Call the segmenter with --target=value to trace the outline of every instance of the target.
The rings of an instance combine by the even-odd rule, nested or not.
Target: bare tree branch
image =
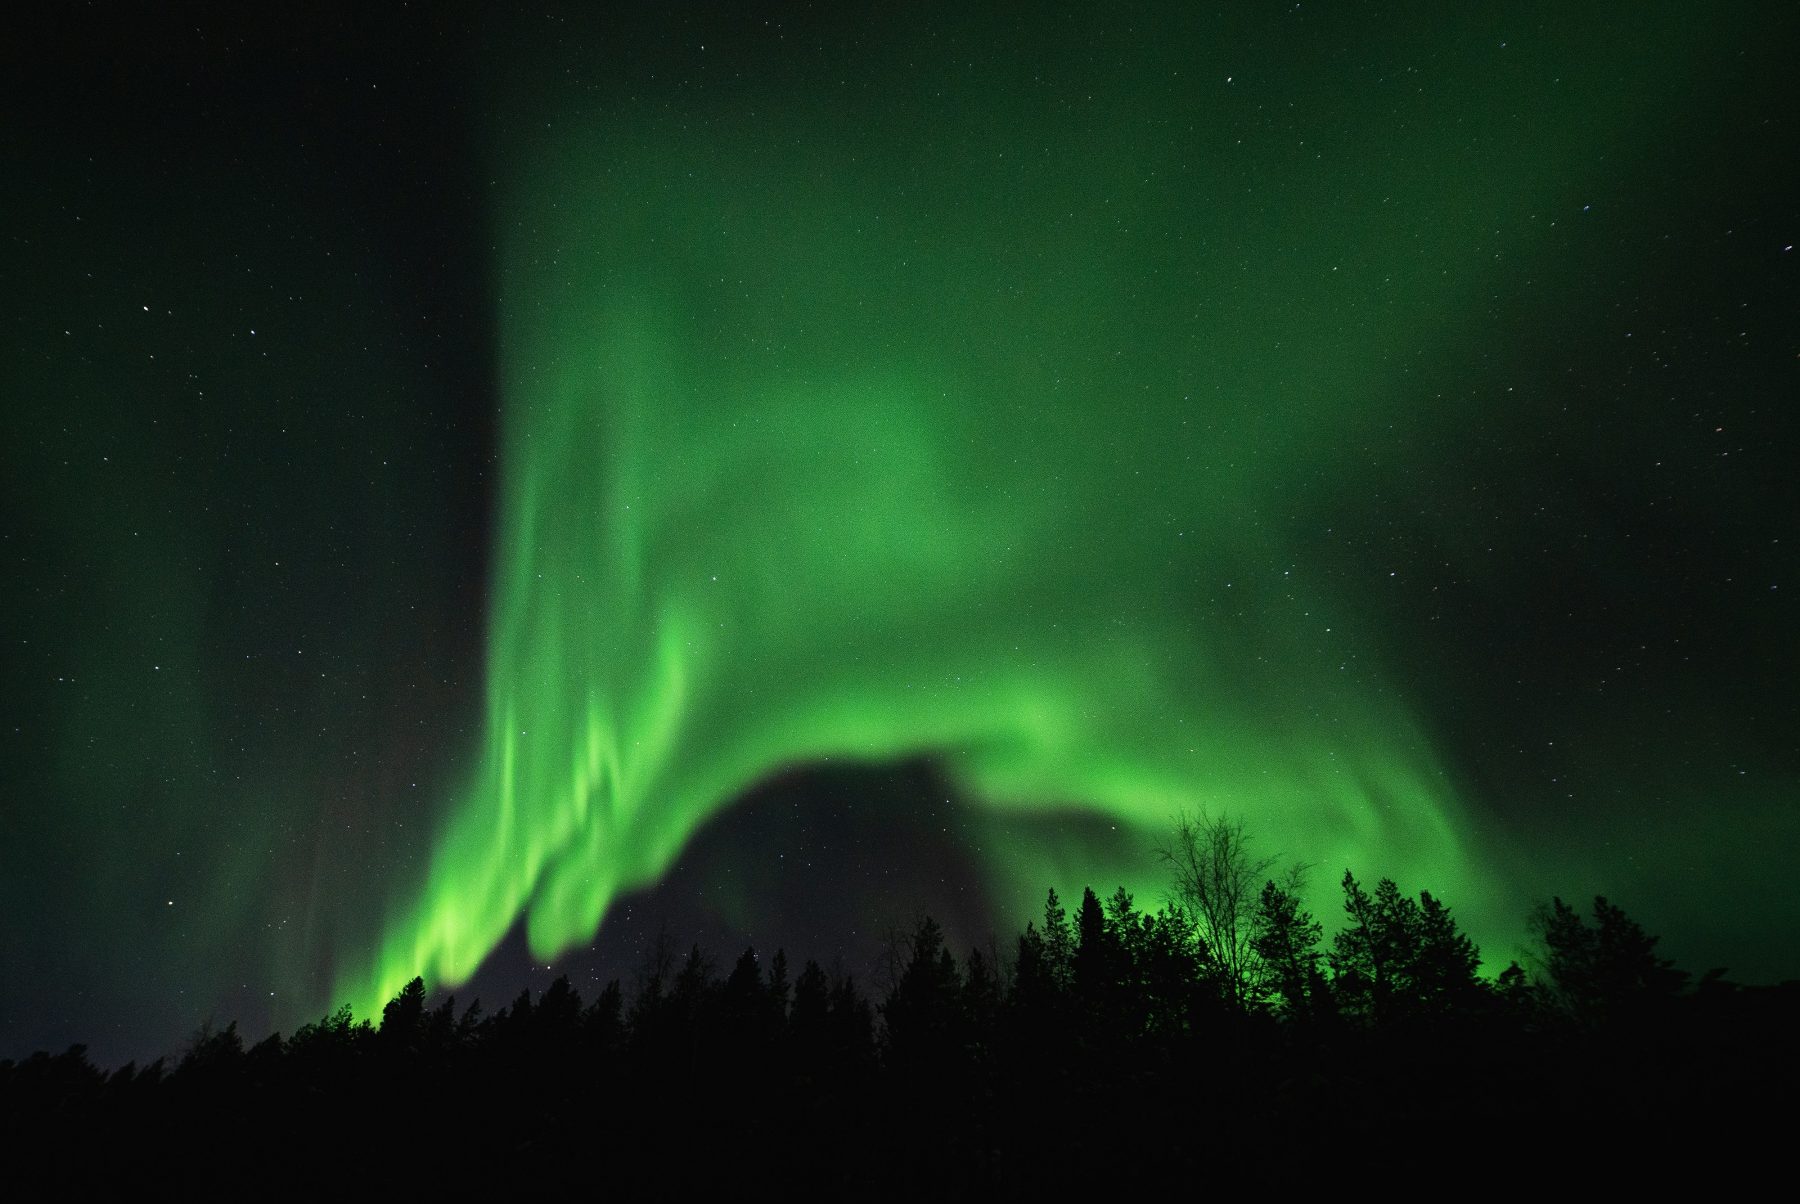
[[[1267,972],[1253,945],[1255,911],[1261,888],[1277,858],[1253,856],[1242,819],[1210,815],[1203,809],[1197,815],[1183,812],[1174,818],[1166,844],[1155,849],[1160,859],[1172,869],[1175,899],[1193,916],[1206,948],[1206,956],[1224,994],[1237,1008],[1251,1007],[1265,992]]]

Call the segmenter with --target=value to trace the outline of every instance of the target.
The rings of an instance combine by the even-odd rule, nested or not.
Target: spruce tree
[[[1253,927],[1253,948],[1268,970],[1270,991],[1283,1014],[1295,1020],[1310,1015],[1314,981],[1318,975],[1322,926],[1301,904],[1296,892],[1269,879],[1261,891]]]

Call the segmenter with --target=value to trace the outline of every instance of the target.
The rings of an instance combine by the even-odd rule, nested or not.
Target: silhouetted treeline
[[[1441,899],[1343,878],[1344,923],[1329,942],[1290,881],[1267,880],[1223,921],[1176,904],[1145,912],[1121,889],[1104,902],[1088,890],[1070,915],[1056,896],[1008,949],[954,953],[930,918],[895,939],[880,988],[748,949],[728,965],[659,945],[628,992],[616,980],[585,1000],[566,978],[490,1012],[410,983],[373,1021],[344,1010],[248,1047],[234,1027],[198,1033],[178,1060],[102,1073],[81,1049],[0,1064],[0,1110],[14,1165],[49,1174],[65,1189],[164,1187],[175,1179],[235,1193],[430,1190],[461,1194],[570,1189],[665,1194],[703,1187],[740,1196],[1066,1196],[1071,1190],[1382,1182],[1452,1194],[1489,1177],[1579,1171],[1619,1184],[1682,1169],[1728,1173],[1772,1158],[1790,1115],[1800,983],[1749,989],[1710,974],[1696,983],[1656,954],[1654,938],[1603,898],[1585,914],[1557,899],[1535,916],[1536,964],[1483,978],[1476,950]]]

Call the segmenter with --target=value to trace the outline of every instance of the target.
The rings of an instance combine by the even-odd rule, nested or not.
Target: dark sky
[[[1504,965],[1536,899],[1608,893],[1689,966],[1763,980],[1799,974],[1795,542],[1800,273],[1792,5],[1518,5],[1448,16],[1437,6],[1052,6],[1002,18],[921,7],[675,5],[640,14],[547,6],[143,15],[74,10],[8,36],[3,67],[4,399],[1,403],[0,1056],[86,1040],[104,1062],[174,1050],[204,1018],[283,1028],[412,976],[464,979],[491,1003],[558,973],[629,976],[659,929],[730,956],[748,940],[870,973],[888,927],[933,910],[962,944],[1013,931],[1045,887],[1158,890],[1149,847],[1180,806],[1240,813],[1272,853],[1316,862],[1321,914],[1343,862],[1442,894]]]

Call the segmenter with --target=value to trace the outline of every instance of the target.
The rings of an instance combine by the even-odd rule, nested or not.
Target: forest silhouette
[[[1484,978],[1478,951],[1440,898],[1344,874],[1342,923],[1331,938],[1301,903],[1302,868],[1275,875],[1234,821],[1183,818],[1162,853],[1174,876],[1169,902],[1147,911],[1121,889],[1104,900],[1088,889],[1070,912],[1055,893],[1007,951],[972,949],[959,959],[932,918],[894,935],[876,984],[747,948],[727,969],[695,945],[682,958],[666,936],[653,947],[629,990],[616,979],[587,1001],[566,978],[490,1013],[410,983],[373,1019],[337,1012],[248,1047],[235,1025],[198,1031],[179,1058],[103,1072],[80,1047],[0,1063],[0,1111],[16,1168],[33,1167],[59,1190],[141,1190],[175,1181],[222,1192],[437,1191],[463,1196],[540,1189],[951,1198],[1248,1185],[1396,1185],[1445,1194],[1578,1173],[1615,1186],[1682,1172],[1733,1173],[1776,1157],[1790,1122],[1800,982],[1755,988],[1675,969],[1639,924],[1602,897],[1586,911],[1554,898],[1531,917],[1532,957]]]

